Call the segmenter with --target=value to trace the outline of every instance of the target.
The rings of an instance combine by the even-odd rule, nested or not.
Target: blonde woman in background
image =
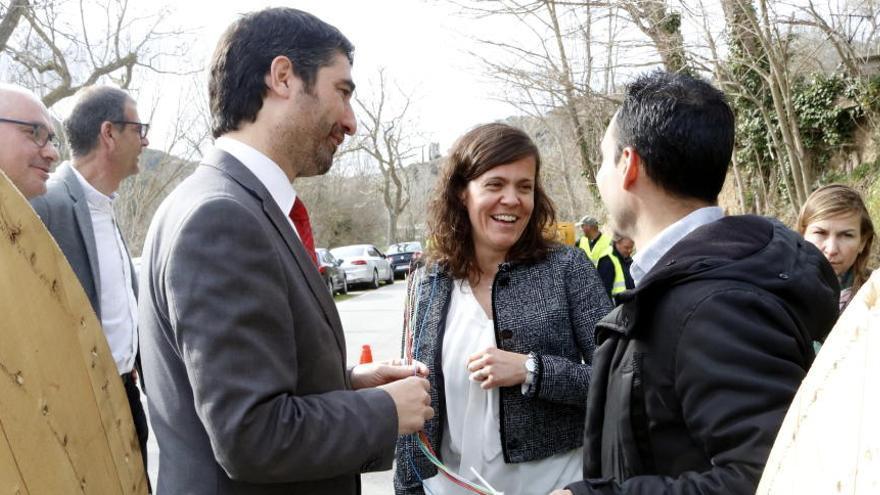
[[[853,296],[870,276],[867,266],[874,237],[874,228],[868,211],[859,193],[851,187],[838,184],[832,184],[820,188],[813,192],[801,209],[797,224],[797,229],[805,239],[817,247],[831,264],[840,282],[841,290],[839,307],[841,313]]]

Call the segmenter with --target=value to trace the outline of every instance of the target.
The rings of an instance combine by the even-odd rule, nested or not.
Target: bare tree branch
[[[23,14],[29,6],[29,0],[12,0],[4,15],[0,24],[0,51],[4,50],[10,37],[18,25]]]
[[[186,52],[186,33],[178,30],[162,31],[160,27],[167,22],[168,12],[163,10],[153,14],[138,17],[131,15],[128,0],[110,0],[100,4],[84,1],[62,3],[51,0],[35,4],[25,0],[14,0],[12,5],[20,6],[14,11],[23,22],[13,22],[14,17],[6,14],[1,24],[13,26],[7,41],[0,47],[14,62],[10,68],[14,80],[33,89],[43,96],[44,104],[51,106],[82,88],[106,80],[111,81],[123,88],[130,88],[138,67],[159,73],[185,75],[195,71],[189,68],[184,71],[169,70],[166,64],[179,61]],[[183,38],[175,49],[162,51],[158,49],[166,38]],[[105,27],[96,29],[95,16],[102,20]],[[78,22],[72,24],[66,21],[75,12]],[[159,64],[160,57],[165,63]]]
[[[387,240],[388,244],[400,241],[398,237],[398,225],[400,217],[410,202],[411,183],[409,175],[403,170],[405,161],[412,158],[415,149],[410,142],[412,131],[411,124],[406,120],[411,104],[411,97],[397,87],[397,97],[403,103],[398,105],[399,110],[392,115],[388,116],[391,97],[384,69],[379,69],[378,74],[378,87],[371,99],[355,98],[356,103],[361,110],[359,122],[360,136],[353,148],[363,152],[369,156],[379,168],[382,176],[379,191],[382,197],[388,219]]]

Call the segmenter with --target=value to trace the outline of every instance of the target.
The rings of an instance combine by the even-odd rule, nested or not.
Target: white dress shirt
[[[634,283],[637,287],[640,281],[669,250],[682,239],[693,231],[702,226],[718,220],[724,217],[723,209],[715,206],[697,209],[664,229],[644,248],[638,246],[638,251],[633,257],[633,261],[630,267],[630,272]]]
[[[285,217],[296,235],[299,235],[289,215],[296,199],[296,192],[287,176],[277,163],[267,156],[249,145],[230,137],[222,136],[215,141],[215,147],[228,153],[241,162],[250,172],[254,174],[267,190]]]
[[[137,321],[137,303],[133,288],[130,256],[121,237],[114,215],[113,204],[116,194],[108,197],[93,187],[76,169],[72,168],[83,190],[88,206],[95,238],[99,279],[96,283],[100,290],[99,296],[102,328],[107,340],[120,375],[132,371],[138,346]]]
[[[442,363],[445,387],[446,413],[440,452],[445,465],[468,480],[481,484],[471,470],[471,466],[494,488],[508,495],[544,494],[582,478],[582,463],[583,447],[542,459],[523,463],[506,464],[503,457],[500,432],[500,392],[498,388],[482,390],[479,382],[471,381],[467,366],[467,357],[488,347],[495,347],[494,325],[478,302],[466,280],[456,280],[453,285],[443,340]],[[472,493],[451,482],[441,473],[424,481],[428,493],[435,495],[466,495]]]

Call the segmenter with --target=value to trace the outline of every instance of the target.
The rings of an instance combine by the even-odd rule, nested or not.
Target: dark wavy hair
[[[540,179],[540,156],[537,147],[528,135],[520,129],[501,123],[494,123],[478,126],[458,139],[446,161],[434,192],[428,219],[429,235],[428,258],[430,263],[438,263],[454,278],[465,278],[473,274],[479,274],[468,212],[461,197],[469,182],[495,167],[508,164],[530,156],[535,159],[534,207],[528,223],[519,240],[512,246],[507,255],[507,261],[531,262],[543,259],[555,243],[544,236],[544,229],[555,222],[555,207],[543,189]]]
[[[245,15],[228,27],[216,46],[210,66],[209,94],[212,119],[212,133],[215,138],[238,128],[242,122],[253,122],[262,106],[267,90],[265,78],[275,57],[283,55],[292,61],[294,74],[302,80],[306,91],[310,93],[316,80],[319,68],[331,65],[337,54],[343,54],[353,63],[353,45],[339,30],[307,12],[284,7],[266,9]]]

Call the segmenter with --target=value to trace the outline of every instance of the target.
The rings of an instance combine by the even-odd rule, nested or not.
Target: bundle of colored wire
[[[453,472],[448,468],[437,458],[435,453],[429,444],[424,432],[419,432],[419,448],[432,464],[434,464],[443,475],[457,485],[471,492],[482,495],[497,495],[497,492],[489,488],[479,485],[468,480]]]
[[[409,309],[404,314],[404,321],[402,349],[402,354],[405,364],[412,364],[413,356],[413,337],[414,333],[412,325],[418,310],[419,301],[418,293],[423,273],[420,269],[411,273],[408,279],[407,291],[405,301],[405,308]]]
[[[421,301],[421,288],[425,270],[414,271],[409,278],[408,283],[405,307],[410,309],[404,313],[404,335],[402,345],[402,354],[406,364],[411,364],[417,357],[421,332],[416,332],[416,321]],[[431,446],[423,430],[417,434],[418,445],[420,450],[433,465],[450,481],[467,490],[480,495],[500,495],[494,490],[472,482],[454,472],[442,463]],[[432,283],[428,306],[429,310],[434,294],[434,287]]]

